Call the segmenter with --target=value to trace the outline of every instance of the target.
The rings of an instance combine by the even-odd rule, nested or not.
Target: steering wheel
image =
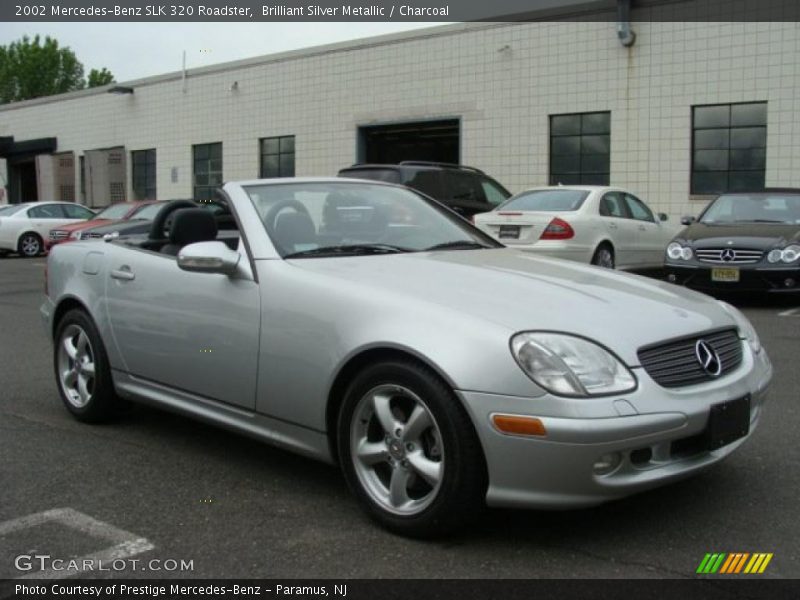
[[[290,208],[300,214],[304,214],[310,217],[308,210],[304,204],[294,199],[290,199],[288,200],[280,201],[273,205],[267,212],[264,218],[264,222],[267,228],[270,233],[274,232],[275,222],[277,217],[282,210],[286,208]]]
[[[152,223],[148,235],[148,239],[162,241],[168,237],[164,233],[167,223],[167,218],[177,210],[187,208],[197,208],[197,204],[188,200],[175,200],[165,204],[157,214]]]

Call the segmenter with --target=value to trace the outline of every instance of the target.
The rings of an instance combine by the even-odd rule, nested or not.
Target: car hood
[[[718,244],[727,245],[745,245],[749,247],[765,248],[774,246],[777,242],[784,240],[788,242],[800,240],[800,225],[788,224],[749,223],[730,225],[712,225],[700,223],[694,223],[679,234],[678,238],[691,242],[695,242],[694,246],[701,247]],[[729,240],[733,244],[728,244]]]
[[[562,331],[588,337],[612,349],[629,365],[638,365],[636,349],[648,344],[718,328],[735,326],[734,321],[713,298],[672,284],[568,261],[544,258],[506,248],[498,249],[451,251],[337,258],[312,258],[287,261],[294,266],[337,279],[338,288],[345,282],[353,284],[358,298],[377,298],[384,293],[407,298],[408,318],[430,303],[502,326],[508,334],[528,330]]]
[[[92,219],[87,221],[83,221],[76,223],[62,225],[55,228],[53,230],[72,232],[89,228],[106,224],[111,221],[108,219]]]

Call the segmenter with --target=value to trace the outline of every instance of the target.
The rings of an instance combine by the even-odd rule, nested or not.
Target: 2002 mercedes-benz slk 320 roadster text
[[[209,421],[318,459],[340,464],[347,481],[368,513],[388,528],[409,535],[430,535],[460,526],[483,506],[559,508],[591,506],[697,473],[731,454],[755,430],[773,369],[752,325],[737,309],[690,290],[600,268],[528,255],[502,246],[441,205],[413,191],[394,185],[343,179],[281,179],[226,184],[215,212],[183,200],[164,206],[147,236],[76,242],[56,247],[48,259],[47,296],[41,310],[54,341],[54,371],[64,405],[79,420],[98,421],[109,417],[126,401],[144,402]]]

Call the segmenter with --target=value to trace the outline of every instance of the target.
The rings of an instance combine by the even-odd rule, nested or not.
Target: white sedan
[[[48,238],[50,229],[60,226],[85,220],[93,217],[95,213],[86,207],[70,202],[32,202],[0,207],[0,256],[14,251],[26,257],[33,257],[39,255],[44,249],[44,239]]]
[[[618,188],[594,186],[557,186],[531,189],[517,194],[491,212],[475,215],[474,222],[476,226],[509,247],[609,268],[636,269],[662,266],[666,247],[676,232],[676,227],[666,225],[667,215],[662,213],[655,215],[647,205],[628,191]]]

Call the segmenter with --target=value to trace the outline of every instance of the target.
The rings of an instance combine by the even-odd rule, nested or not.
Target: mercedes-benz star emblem
[[[725,249],[721,254],[721,259],[726,262],[730,262],[734,260],[736,256],[736,254],[734,250],[730,249]]]
[[[722,368],[722,363],[720,357],[710,344],[704,340],[699,340],[696,344],[695,349],[696,357],[699,363],[705,372],[712,377],[716,377],[720,375]]]

